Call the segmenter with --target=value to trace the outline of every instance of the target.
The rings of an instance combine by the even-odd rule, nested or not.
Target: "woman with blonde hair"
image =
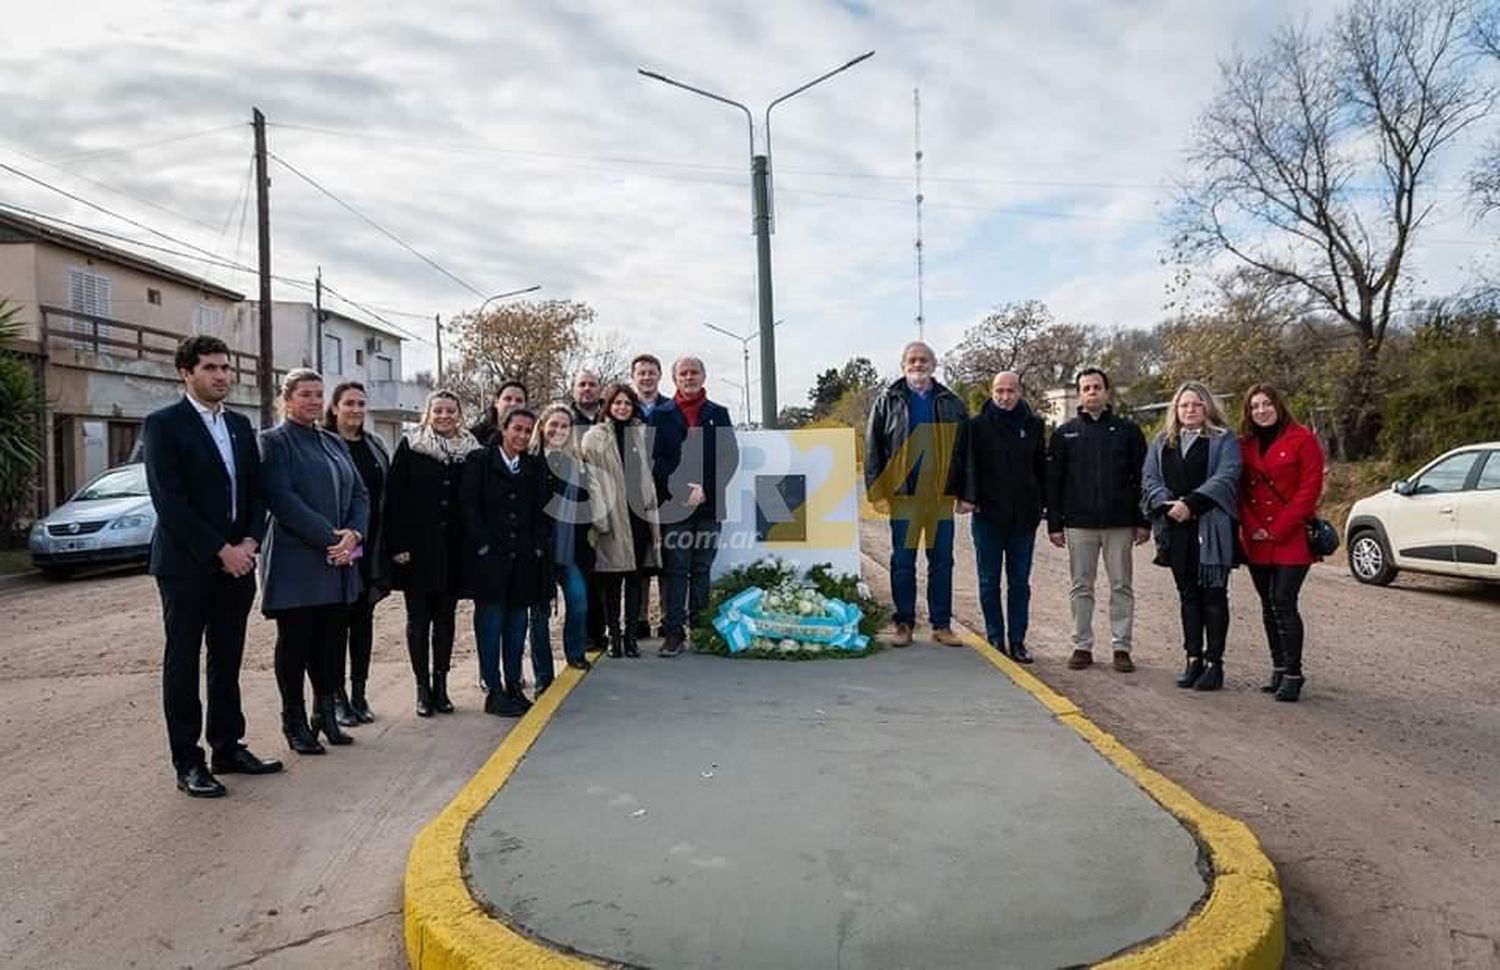
[[[588,593],[585,573],[594,569],[595,557],[588,536],[596,518],[605,514],[601,504],[590,501],[592,493],[589,470],[582,462],[574,429],[572,407],[561,401],[541,410],[531,438],[530,452],[545,458],[552,495],[547,511],[552,521],[552,559],[555,579],[564,601],[563,649],[568,666],[586,671],[591,666],[585,655],[587,647]],[[542,670],[545,665],[547,684],[552,680],[548,609],[533,613],[531,636],[534,668],[537,672],[538,693],[545,689]]]
[[[641,612],[641,570],[661,567],[657,496],[645,424],[639,415],[639,397],[630,385],[618,382],[609,385],[601,399],[601,420],[582,435],[581,454],[596,486],[595,498],[602,507],[602,516],[591,530],[596,570],[604,589],[604,608],[611,657],[639,657],[636,628]],[[624,616],[620,613],[623,594]]]
[[[1156,564],[1170,567],[1179,596],[1187,668],[1177,680],[1177,686],[1203,691],[1219,690],[1223,683],[1222,663],[1229,622],[1227,581],[1234,566],[1238,490],[1242,464],[1240,446],[1211,392],[1201,382],[1183,383],[1174,394],[1163,431],[1150,443],[1142,471],[1143,510],[1150,519],[1157,548]]]
[[[428,395],[420,424],[402,438],[393,456],[386,488],[385,547],[390,553],[392,586],[403,593],[407,617],[406,633],[409,658],[416,683],[416,713],[420,718],[455,710],[446,688],[454,641],[462,545],[459,534],[458,491],[466,458],[483,446],[464,426],[460,401],[455,393],[440,388]]]

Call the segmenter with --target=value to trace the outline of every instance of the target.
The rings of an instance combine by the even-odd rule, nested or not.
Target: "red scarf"
[[[690,428],[698,427],[700,423],[700,414],[703,404],[707,401],[706,390],[701,390],[698,394],[691,398],[687,397],[680,391],[676,392],[673,399],[676,405],[682,412]]]

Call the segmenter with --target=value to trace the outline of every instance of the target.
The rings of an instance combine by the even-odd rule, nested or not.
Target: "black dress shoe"
[[[505,696],[524,711],[529,711],[533,705],[532,701],[527,698],[521,688],[518,687],[504,691]]]
[[[522,717],[526,712],[528,707],[506,693],[498,691],[493,691],[486,695],[484,709],[487,714],[505,717]]]
[[[281,761],[273,759],[260,759],[241,744],[231,749],[221,752],[215,752],[211,760],[212,772],[216,774],[238,773],[252,775],[262,775],[280,772],[283,766]]]
[[[204,764],[196,764],[179,773],[177,779],[177,788],[192,797],[203,798],[215,798],[224,796],[228,791],[210,772]]]
[[[585,658],[567,659],[567,665],[571,668],[586,671],[592,669],[592,663]]]
[[[1033,663],[1033,658],[1024,645],[1025,644],[1012,644],[1009,649],[1008,654],[1011,659],[1019,664],[1028,665]]]

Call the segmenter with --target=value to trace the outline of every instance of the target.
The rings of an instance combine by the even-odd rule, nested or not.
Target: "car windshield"
[[[143,464],[136,464],[115,469],[105,473],[74,495],[74,501],[87,501],[149,496],[145,472]]]

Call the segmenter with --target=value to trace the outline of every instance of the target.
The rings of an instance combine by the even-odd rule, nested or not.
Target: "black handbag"
[[[1330,521],[1314,515],[1305,522],[1306,536],[1309,550],[1314,556],[1327,557],[1337,551],[1340,545],[1340,539],[1336,528]],[[1284,505],[1290,504],[1281,494],[1269,477],[1262,473],[1261,477],[1267,486]]]

